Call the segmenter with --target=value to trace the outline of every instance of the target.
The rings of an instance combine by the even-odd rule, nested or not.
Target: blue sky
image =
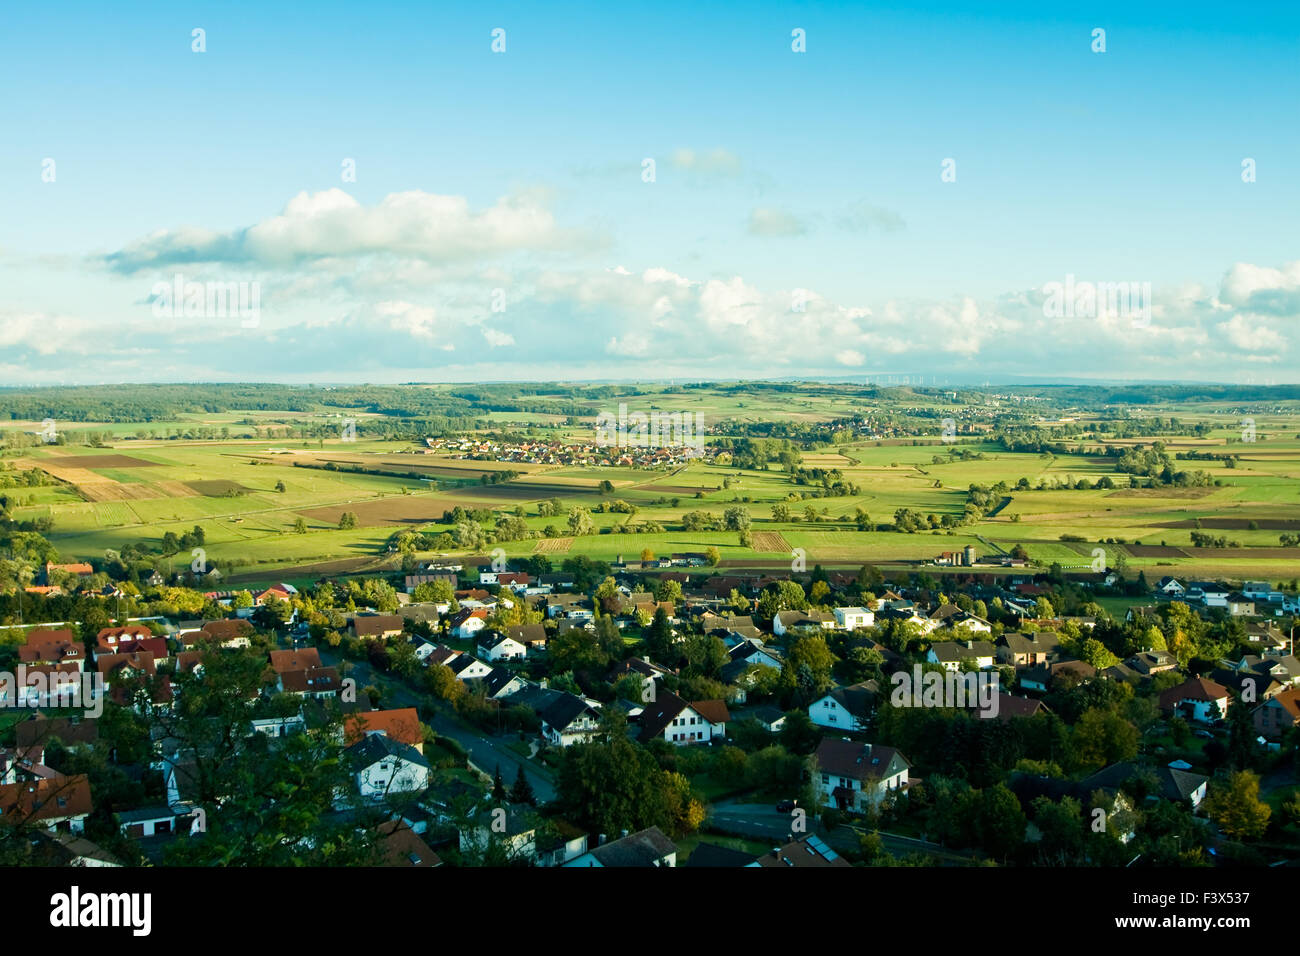
[[[225,4],[133,3],[111,14],[91,3],[6,6],[0,22],[0,374],[14,382],[209,379],[356,381],[924,373],[1295,381],[1290,351],[1300,310],[1300,13],[1295,6],[1096,5],[960,4],[868,9],[846,4],[467,5],[449,12],[421,3]],[[256,327],[223,316],[159,317],[155,287],[180,271],[186,281],[259,283]],[[1066,278],[1151,285],[1151,321],[1104,313],[1064,318],[1045,314],[1043,287]],[[806,53],[791,51],[792,29],[806,31]],[[191,51],[193,28],[206,31],[206,53]],[[1244,158],[1256,161],[1256,182],[1241,181]],[[956,181],[941,182],[941,163],[955,159]],[[505,53],[490,50],[496,27],[505,29]],[[1092,51],[1094,28],[1105,29],[1106,52]],[[642,181],[644,160],[655,160],[655,182]],[[355,183],[340,177],[346,159],[355,160]]]

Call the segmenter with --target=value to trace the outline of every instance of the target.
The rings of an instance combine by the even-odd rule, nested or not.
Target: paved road
[[[438,735],[452,739],[464,747],[474,765],[490,776],[499,765],[507,787],[513,783],[521,763],[538,802],[551,802],[556,792],[551,771],[534,761],[526,761],[508,746],[518,735],[487,736],[434,704],[437,709],[432,719],[426,722]],[[415,692],[403,681],[375,671],[366,661],[347,661],[347,675],[356,680],[358,689],[371,684],[387,691],[389,704],[393,708],[410,707],[423,708],[432,702],[428,696]],[[322,662],[327,666],[338,666],[343,662],[339,654],[328,649],[321,649]]]

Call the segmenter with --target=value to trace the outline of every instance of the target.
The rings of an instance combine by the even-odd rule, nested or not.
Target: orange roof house
[[[410,746],[423,754],[423,730],[415,707],[392,710],[350,713],[345,718],[345,745],[350,746],[371,733],[383,733],[391,739]]]

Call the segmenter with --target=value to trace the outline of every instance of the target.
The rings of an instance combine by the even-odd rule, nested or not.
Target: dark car
[[[776,811],[780,813],[787,813],[791,812],[796,808],[797,800],[786,799],[781,801],[776,804]]]

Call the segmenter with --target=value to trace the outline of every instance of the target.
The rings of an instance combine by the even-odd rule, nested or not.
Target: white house
[[[563,748],[576,744],[590,742],[597,731],[600,717],[599,711],[582,698],[569,693],[558,693],[550,701],[537,709],[541,724],[542,736],[549,744]]]
[[[478,639],[478,649],[481,656],[492,662],[513,659],[523,659],[527,653],[527,649],[525,645],[504,634],[495,631],[485,634],[481,634]]]
[[[1186,590],[1182,584],[1174,578],[1170,576],[1164,576],[1159,581],[1156,586],[1155,590],[1159,593],[1168,597],[1180,597],[1184,596]]]
[[[1202,722],[1209,722],[1225,718],[1231,701],[1231,695],[1227,688],[1209,679],[1198,676],[1167,690],[1159,695],[1159,704],[1162,711],[1169,712]]]
[[[641,730],[640,739],[643,743],[659,738],[680,746],[695,743],[707,743],[715,736],[721,736],[727,719],[725,705],[718,712],[715,705],[721,705],[721,701],[703,701],[692,704],[666,690],[659,689],[654,700],[647,703],[640,717]]]
[[[447,665],[460,680],[464,681],[485,678],[492,672],[492,667],[467,654],[462,654],[450,660]]]
[[[430,764],[419,751],[384,734],[372,733],[345,751],[352,765],[361,795],[369,799],[380,799],[388,794],[421,792],[429,787],[431,772]]]
[[[947,670],[956,672],[960,670],[963,662],[972,662],[979,669],[993,668],[997,650],[989,641],[957,641],[935,642],[927,653],[927,661],[942,664]]]
[[[677,847],[657,826],[631,834],[624,833],[620,838],[591,848],[588,852],[563,865],[569,867],[631,868],[666,867],[676,868]]]
[[[840,738],[823,738],[815,753],[814,781],[819,805],[853,811],[861,811],[869,804],[879,803],[890,791],[902,791],[907,788],[910,763],[894,748],[875,744],[854,742]]]
[[[501,846],[507,860],[537,860],[536,825],[533,814],[520,811],[513,807],[500,807],[485,811],[477,817],[475,826],[461,832],[459,839],[460,851],[465,852],[475,849],[481,852],[486,850],[491,842]]]
[[[472,608],[462,607],[462,610],[456,613],[449,622],[449,629],[454,636],[463,640],[471,639],[486,626],[487,610],[480,608]]]
[[[858,731],[866,729],[875,705],[878,689],[876,681],[868,681],[849,686],[836,688],[811,704],[809,708],[809,719],[818,726],[846,731]]]
[[[814,611],[782,611],[777,613],[773,620],[773,633],[779,636],[783,636],[792,630],[817,628],[830,629],[834,628],[836,620],[835,616],[829,613]]]
[[[872,627],[874,623],[874,613],[862,607],[836,607],[833,611],[836,629],[849,630]]]

